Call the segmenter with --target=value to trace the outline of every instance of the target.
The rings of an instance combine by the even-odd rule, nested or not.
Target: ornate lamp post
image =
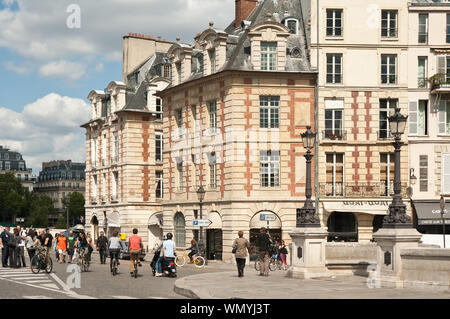
[[[383,220],[382,228],[413,228],[411,218],[406,213],[406,205],[402,202],[401,187],[400,155],[401,146],[404,144],[401,141],[401,136],[405,130],[408,116],[401,115],[399,108],[396,108],[396,113],[388,118],[389,122],[390,130],[391,135],[394,137],[395,156],[394,189],[394,193],[393,200],[389,207],[389,213]]]
[[[305,155],[306,161],[306,182],[305,193],[306,199],[303,208],[297,210],[297,216],[296,227],[320,227],[320,221],[318,217],[315,213],[315,208],[311,199],[312,194],[311,179],[311,161],[313,157],[311,150],[314,148],[316,137],[316,133],[313,133],[310,126],[307,126],[307,131],[301,134],[303,145],[307,152]]]
[[[205,193],[206,193],[203,187],[204,186],[200,186],[198,190],[197,189],[197,194],[199,202],[200,210],[200,219],[203,219],[202,211],[204,196],[205,198]],[[203,226],[200,226],[199,242],[198,244],[200,255],[206,259],[205,256],[205,248],[203,240]]]

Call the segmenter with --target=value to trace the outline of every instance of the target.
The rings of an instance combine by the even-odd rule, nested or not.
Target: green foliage
[[[65,229],[69,228],[67,226],[66,217],[63,216],[65,215],[60,215],[55,226],[55,228],[60,229]]]
[[[80,216],[85,216],[85,201],[84,196],[80,193],[76,192],[72,192],[69,197],[64,199],[63,203],[69,210],[69,221],[70,219],[71,224]]]
[[[27,220],[27,225],[29,226],[33,225],[35,227],[48,227],[48,215],[55,213],[55,209],[52,202],[51,198],[46,195],[40,196],[34,196],[31,203],[31,210],[29,218]]]
[[[15,223],[14,217],[20,215],[22,211],[26,208],[26,190],[21,184],[19,180],[15,178],[14,174],[10,173],[0,174],[0,220],[7,220]]]

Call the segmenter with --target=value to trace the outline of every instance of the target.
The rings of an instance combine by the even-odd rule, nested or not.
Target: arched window
[[[382,226],[384,217],[386,216],[382,215],[376,215],[373,220],[373,233],[377,232]]]
[[[327,241],[334,241],[357,242],[358,240],[358,231],[357,220],[354,214],[349,212],[334,212],[329,216],[327,224],[329,236]]]
[[[177,247],[185,247],[186,245],[186,236],[185,219],[182,213],[181,212],[177,212],[174,217],[175,242]]]

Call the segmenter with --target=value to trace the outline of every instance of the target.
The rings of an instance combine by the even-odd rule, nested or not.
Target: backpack
[[[15,235],[11,235],[13,236],[9,236],[9,240],[6,245],[10,248],[14,248],[15,249],[18,245],[17,239],[16,239]]]

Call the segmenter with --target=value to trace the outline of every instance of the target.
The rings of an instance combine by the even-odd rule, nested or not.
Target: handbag
[[[235,247],[232,249],[232,253],[235,254],[237,250],[237,247]]]

